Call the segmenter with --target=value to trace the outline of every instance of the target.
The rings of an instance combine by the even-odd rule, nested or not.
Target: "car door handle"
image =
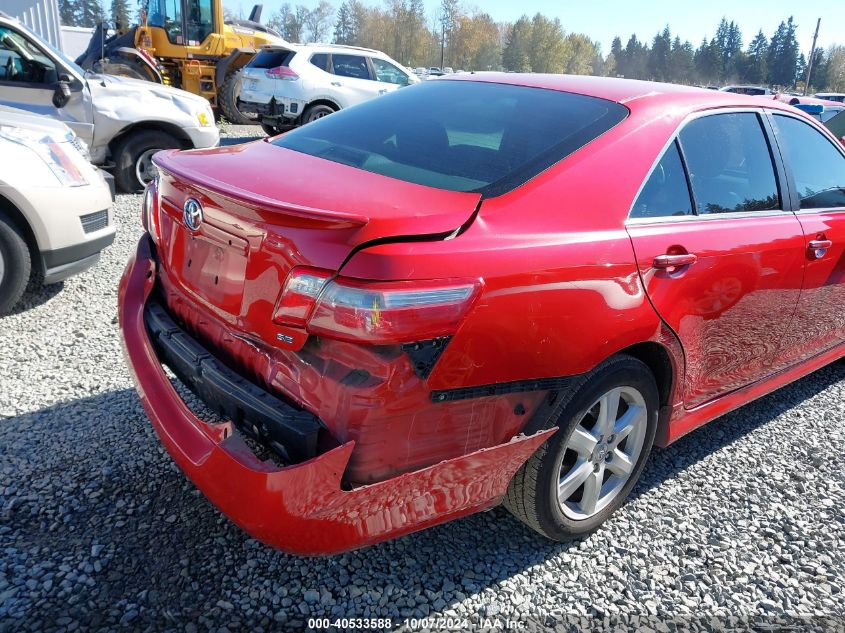
[[[378,91],[379,96],[380,95],[383,95],[387,93],[389,91],[386,89],[382,89]]]
[[[810,255],[815,259],[822,259],[826,254],[828,249],[832,247],[833,243],[831,240],[823,239],[817,239],[815,240],[811,240],[808,244],[808,250]]]
[[[338,81],[333,81],[332,80],[331,85],[337,87],[341,87],[342,85],[342,83]]]
[[[690,253],[683,253],[681,254],[667,254],[656,256],[653,262],[653,267],[657,269],[665,269],[693,265],[697,260],[697,255]]]

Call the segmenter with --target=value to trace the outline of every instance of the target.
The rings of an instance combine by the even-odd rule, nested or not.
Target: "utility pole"
[[[817,25],[815,31],[809,60],[807,70],[803,95],[806,96],[810,85],[811,75],[813,67],[818,34],[820,26],[820,17],[817,21]]]
[[[445,46],[445,20],[441,18],[441,47],[440,66],[441,72],[444,66]]]

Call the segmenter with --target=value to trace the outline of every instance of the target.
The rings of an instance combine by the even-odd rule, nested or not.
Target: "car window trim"
[[[814,120],[809,120],[803,116],[780,110],[765,110],[769,119],[768,123],[770,127],[784,166],[785,174],[788,184],[794,213],[798,215],[804,215],[818,213],[845,213],[845,207],[831,207],[800,209],[800,198],[791,165],[787,162],[780,136],[780,132],[774,119],[775,116],[782,116],[796,120],[818,131],[834,148],[845,160],[845,149],[840,142],[834,140],[833,134],[822,124]]]
[[[749,217],[781,216],[785,213],[795,212],[784,203],[792,200],[784,197],[784,181],[780,179],[782,158],[779,151],[775,153],[775,146],[769,136],[770,131],[766,124],[766,109],[762,107],[717,107],[693,112],[684,117],[662,148],[641,183],[629,207],[625,222],[626,225],[636,225],[697,220],[735,219]],[[679,139],[680,132],[691,122],[703,117],[737,113],[749,113],[756,114],[761,125],[761,129],[768,145],[780,201],[782,208],[763,211],[744,211],[698,215],[696,202],[682,145]],[[693,202],[694,215],[676,216],[661,216],[649,218],[639,218],[631,217],[635,205],[648,181],[671,145],[677,141],[687,182]]]

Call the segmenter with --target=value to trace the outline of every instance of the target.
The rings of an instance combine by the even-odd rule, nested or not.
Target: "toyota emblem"
[[[197,231],[202,223],[203,219],[203,212],[201,204],[195,198],[190,198],[184,203],[183,212],[183,217],[185,225],[192,231]]]

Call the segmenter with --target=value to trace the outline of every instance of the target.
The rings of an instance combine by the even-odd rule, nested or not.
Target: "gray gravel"
[[[790,621],[806,628],[842,629],[845,618],[845,472],[841,464],[845,442],[845,363],[836,364],[711,424],[654,455],[631,501],[600,530],[584,542],[562,545],[541,540],[500,508],[364,550],[330,558],[302,559],[273,551],[254,541],[223,517],[172,464],[145,418],[123,362],[116,323],[116,287],[125,262],[139,235],[139,196],[122,195],[115,203],[119,237],[94,270],[32,296],[23,308],[0,323],[0,631],[136,627],[187,631],[304,628],[308,617],[389,617],[399,627],[410,617],[433,616],[468,618],[471,625],[504,626],[509,619],[532,629],[557,622],[559,629],[652,626],[655,630],[736,628]],[[232,127],[225,132],[232,138],[248,138],[253,129]]]

